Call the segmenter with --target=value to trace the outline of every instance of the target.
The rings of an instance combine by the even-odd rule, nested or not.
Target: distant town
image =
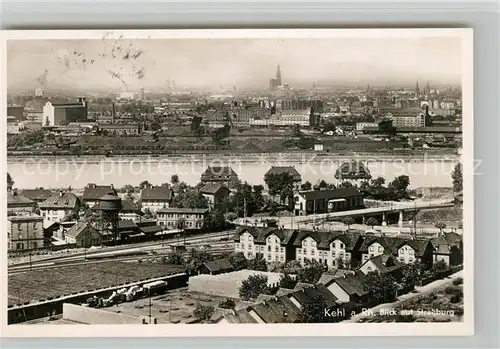
[[[170,81],[166,92],[162,93],[143,89],[107,94],[89,93],[85,96],[71,96],[58,92],[46,92],[42,86],[29,95],[9,95],[7,111],[8,156],[106,155],[161,155],[211,152],[250,153],[297,152],[311,151],[320,154],[385,153],[414,155],[424,151],[431,154],[455,153],[461,146],[461,128],[462,108],[461,89],[448,86],[434,86],[428,81],[415,84],[414,88],[360,86],[354,89],[341,89],[313,85],[310,89],[294,89],[285,82],[285,73],[278,67],[267,91],[238,90],[235,86],[229,92],[223,85],[219,94],[178,90],[174,81]]]
[[[38,85],[20,92],[9,89],[7,115],[8,324],[173,324],[393,322],[458,322],[464,319],[463,269],[462,88],[420,78],[439,74],[422,73],[412,86],[363,84],[343,87],[311,81],[308,88],[287,82],[287,71],[274,60],[261,89],[224,85],[209,91],[186,88],[169,77],[161,89],[144,88],[146,69],[134,60],[146,55],[116,40],[113,45],[103,38],[102,49],[94,58],[70,49],[66,57],[49,57],[55,67],[90,75],[87,65],[110,62],[102,76],[123,82],[123,89],[87,90],[74,80],[77,90],[58,90],[48,82],[49,68],[36,80]],[[157,173],[113,172],[104,177],[96,164],[140,161],[160,165],[161,159],[182,159],[199,154],[222,161],[198,164],[201,174],[186,166]],[[334,160],[332,173],[327,173],[316,159],[308,170],[298,158],[299,154]],[[69,159],[89,162],[60,176],[62,162]],[[119,66],[130,62],[134,84],[126,83]],[[222,159],[247,159],[240,167]],[[261,160],[249,159],[251,153],[261,156]],[[421,162],[414,169],[410,167],[413,160]]]

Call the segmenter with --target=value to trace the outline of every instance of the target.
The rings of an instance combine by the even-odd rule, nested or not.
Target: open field
[[[183,271],[182,267],[171,265],[144,265],[109,261],[111,262],[105,263],[82,265],[75,265],[68,267],[54,268],[22,273],[9,276],[8,283],[9,304],[18,304],[32,301],[36,301],[53,297],[103,288],[110,287],[121,284],[136,282],[142,280],[161,277]]]

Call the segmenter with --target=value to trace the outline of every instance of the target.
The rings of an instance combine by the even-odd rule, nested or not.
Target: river
[[[303,182],[308,181],[314,184],[323,179],[328,182],[335,182],[334,175],[338,167],[345,161],[356,159],[362,161],[367,165],[373,177],[383,176],[387,182],[402,174],[410,176],[410,188],[427,187],[452,187],[451,171],[459,160],[458,156],[434,157],[421,156],[417,157],[379,156],[317,156],[313,154],[284,154],[261,154],[238,156],[197,155],[182,157],[91,157],[65,157],[8,158],[8,170],[15,182],[15,187],[25,189],[38,187],[51,188],[66,188],[70,186],[74,189],[83,188],[87,183],[112,184],[118,188],[128,184],[136,185],[145,180],[157,185],[170,181],[171,175],[177,174],[181,180],[191,185],[197,184],[203,171],[209,166],[230,165],[242,180],[254,184],[264,184],[264,175],[271,166],[295,166],[302,176]]]

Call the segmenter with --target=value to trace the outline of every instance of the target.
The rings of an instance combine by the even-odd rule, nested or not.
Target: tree
[[[323,127],[323,133],[325,133],[331,131],[335,132],[336,128],[335,123],[329,121],[325,123]]]
[[[375,228],[373,227],[379,224],[378,220],[375,217],[371,217],[367,219],[365,223],[370,226],[371,226],[373,230]]]
[[[279,285],[281,288],[294,289],[297,283],[297,280],[291,277],[290,274],[286,273],[283,273],[280,277]]]
[[[325,309],[327,309],[326,301],[325,301],[324,297],[319,294],[317,294],[312,297],[307,299],[301,308],[299,316],[299,323],[322,323],[326,322],[325,319]]]
[[[173,174],[171,177],[171,184],[174,185],[178,184],[179,182],[179,176],[177,174]]]
[[[139,186],[141,190],[145,188],[150,186],[151,184],[146,180],[145,180],[141,182]]]
[[[420,263],[411,263],[413,264],[403,265],[402,270],[402,278],[401,280],[404,286],[405,287],[409,287],[415,285],[415,282],[419,280],[421,277],[423,270],[423,265]]]
[[[384,302],[384,303],[392,301],[396,298],[398,287],[396,280],[391,275],[387,274],[381,274],[378,272],[370,272],[363,278],[362,282],[365,289],[369,291],[370,296],[374,299],[379,300]]]
[[[317,185],[318,188],[321,189],[326,189],[328,187],[328,183],[324,180],[321,180]]]
[[[461,163],[457,163],[454,168],[454,169],[451,174],[452,179],[453,183],[453,188],[455,192],[462,192],[463,190],[463,178],[462,165]]]
[[[306,258],[304,267],[298,271],[297,277],[300,282],[307,283],[316,284],[325,270],[324,266],[315,260],[307,260]]]
[[[191,125],[191,131],[196,135],[200,135],[202,132],[203,134],[203,127],[201,126],[202,120],[203,119],[199,116],[195,116],[192,118]]]
[[[208,208],[208,201],[201,193],[193,189],[191,189],[186,191],[175,196],[172,201],[172,207],[187,208]]]
[[[205,306],[205,305],[198,304],[196,308],[193,313],[194,316],[198,319],[204,321],[209,321],[213,314],[215,310],[213,306],[209,305]]]
[[[185,261],[183,257],[180,253],[176,251],[171,251],[173,252],[169,252],[166,256],[165,261],[166,264],[179,265],[184,265],[185,263]]]
[[[385,179],[382,177],[378,177],[374,179],[372,179],[371,183],[371,187],[374,188],[379,188],[383,187],[385,183]]]
[[[257,253],[255,257],[256,258],[250,259],[248,265],[248,269],[252,270],[261,271],[267,271],[267,264],[265,260],[263,259],[263,255],[259,253]]]
[[[351,229],[350,228],[350,225],[354,224],[355,222],[354,218],[350,217],[346,217],[343,219],[343,223],[347,226],[347,230]]]
[[[249,264],[248,261],[242,252],[233,252],[229,257],[229,262],[235,270],[240,270],[247,269]]]
[[[337,187],[342,188],[350,188],[355,186],[350,182],[348,181],[344,181]]]
[[[432,265],[431,273],[435,275],[439,275],[444,272],[450,269],[444,260],[440,260]]]
[[[408,194],[407,190],[410,183],[410,181],[409,176],[405,175],[402,175],[397,177],[390,183],[388,187],[390,190],[394,192],[396,198],[399,199],[407,198]]]
[[[390,135],[394,134],[396,132],[396,128],[393,125],[393,121],[389,119],[384,119],[379,122],[378,127],[380,132],[385,134]]]
[[[220,303],[219,304],[219,308],[228,309],[234,309],[236,305],[235,301],[233,299],[229,298],[226,299],[226,300]]]
[[[144,210],[144,217],[147,219],[151,219],[153,217],[153,213],[151,211],[147,206]]]
[[[135,191],[135,190],[134,186],[133,186],[129,184],[127,184],[122,187],[120,191],[123,193],[134,193]]]
[[[162,128],[160,123],[159,122],[155,120],[156,121],[153,121],[150,125],[150,129],[153,131],[158,131],[162,129],[160,128]]]
[[[305,182],[305,183],[301,185],[301,190],[306,191],[310,191],[312,188],[312,184],[308,181]]]
[[[283,195],[290,195],[291,192],[293,196],[294,180],[292,175],[287,172],[283,172],[279,173],[267,173],[264,178],[264,180],[268,188],[269,194],[272,196],[280,195],[283,204]]]
[[[200,266],[204,263],[208,261],[213,260],[213,256],[209,253],[206,251],[202,250],[198,250],[193,248],[189,252],[188,258],[187,259],[187,263],[186,263],[188,268],[194,270],[198,270]]]
[[[239,216],[235,213],[233,212],[229,212],[224,215],[224,216],[226,220],[230,222],[234,222],[238,217]]]
[[[435,222],[435,227],[439,229],[440,231],[441,234],[443,230],[444,229],[448,226],[443,222],[437,222],[436,224]]]
[[[10,188],[11,189],[14,185],[15,182],[14,182],[12,177],[9,172],[8,174],[7,172],[7,188]]]
[[[269,293],[268,280],[267,276],[263,275],[250,275],[247,279],[243,281],[239,290],[239,296],[246,301],[255,299],[261,294],[265,294]]]

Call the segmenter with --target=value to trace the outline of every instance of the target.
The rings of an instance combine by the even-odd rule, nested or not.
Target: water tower
[[[115,191],[111,191],[99,199],[99,211],[101,212],[102,224],[102,229],[108,229],[112,232],[114,241],[118,240],[117,239],[118,226],[119,216],[119,212],[122,207],[121,198],[117,195]]]

